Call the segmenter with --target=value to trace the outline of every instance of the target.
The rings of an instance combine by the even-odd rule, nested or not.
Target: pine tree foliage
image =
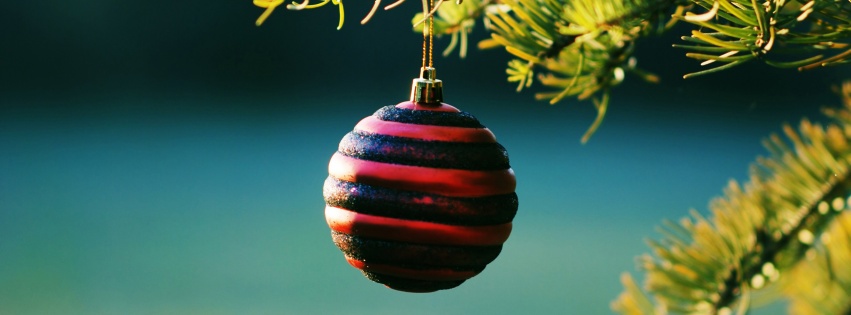
[[[515,58],[508,62],[506,70],[508,81],[516,84],[518,91],[538,82],[553,91],[535,94],[536,98],[555,104],[567,97],[575,97],[579,100],[592,100],[598,116],[581,140],[586,142],[602,122],[608,107],[611,89],[621,83],[629,73],[651,82],[659,81],[656,76],[636,67],[637,61],[632,54],[640,38],[665,31],[676,21],[683,21],[697,27],[674,46],[687,51],[685,56],[698,60],[706,69],[686,74],[685,78],[717,72],[758,59],[771,66],[805,70],[848,63],[851,58],[851,1],[843,0],[507,0],[460,0],[445,4],[446,0],[435,0],[436,5],[432,9],[431,0],[422,0],[422,11],[435,16],[435,35],[452,37],[444,53],[448,56],[457,46],[462,58],[466,56],[469,44],[469,34],[480,18],[490,34],[490,38],[479,42],[478,48],[502,47]],[[338,29],[344,25],[343,0],[322,0],[315,3],[305,0],[285,5],[288,10],[314,9],[330,4],[338,7],[340,14]],[[255,5],[266,9],[256,22],[261,25],[277,7],[284,4],[284,0],[253,0]],[[413,18],[414,30],[422,32],[426,14],[421,12]],[[366,23],[380,7],[382,0],[376,0],[361,23]],[[387,10],[400,6],[405,0],[397,0],[383,8]]]
[[[806,259],[789,273],[792,279],[787,286],[788,297],[791,301],[790,313],[804,315],[820,315],[851,314],[851,259],[851,214],[847,211],[838,217],[836,222],[823,234],[814,248],[807,252]]]
[[[460,52],[459,54],[461,58],[465,58],[468,50],[469,42],[469,35],[479,18],[484,15],[485,10],[491,8],[492,1],[488,0],[468,0],[456,5],[446,5],[436,6],[435,13],[435,23],[433,31],[438,36],[450,36],[451,40],[443,52],[443,56],[449,56],[457,47]],[[415,15],[412,21],[415,31],[423,32],[428,30],[425,26],[425,20],[426,14],[421,12]]]
[[[566,97],[576,97],[580,100],[592,98],[598,116],[581,141],[586,141],[600,125],[608,107],[610,89],[623,81],[627,70],[645,74],[635,67],[636,61],[632,56],[636,39],[658,26],[651,22],[661,20],[662,14],[667,7],[668,1],[654,0],[613,0],[601,5],[600,1],[580,0],[566,2],[551,0],[504,0],[486,15],[491,33],[491,40],[482,42],[481,47],[502,46],[516,58],[508,63],[508,81],[518,83],[518,90],[531,85],[536,67],[546,69],[537,79],[545,86],[557,89],[553,92],[536,94],[537,99],[549,99],[552,105]],[[655,81],[655,76],[643,75],[647,79]]]
[[[796,295],[795,309],[824,309],[829,301],[832,309],[851,310],[851,293],[848,289],[850,248],[843,241],[847,241],[846,218],[832,223],[839,214],[846,216],[851,205],[851,145],[851,82],[843,86],[845,106],[838,110],[825,111],[834,121],[825,127],[802,120],[797,132],[789,126],[784,126],[785,140],[774,134],[764,143],[771,155],[760,159],[752,166],[750,181],[743,186],[732,180],[722,195],[709,204],[711,215],[708,219],[696,211],[678,222],[664,222],[660,229],[663,239],[648,241],[654,253],[639,257],[639,267],[646,272],[645,290],[640,289],[627,273],[622,278],[626,290],[613,304],[613,309],[623,314],[731,314],[734,310],[743,315],[750,306],[751,300],[760,290],[773,285],[785,285],[798,291],[821,287],[833,295],[804,294]],[[797,314],[846,314],[828,312],[802,311]],[[811,272],[822,276],[809,277]],[[826,244],[825,239],[837,240]]]
[[[478,48],[502,47],[515,58],[507,64],[508,82],[516,82],[518,91],[530,86],[536,79],[535,72],[540,68],[542,72],[536,78],[541,83],[555,91],[535,94],[537,99],[548,99],[552,105],[567,97],[576,97],[580,100],[592,99],[598,114],[593,124],[583,137],[582,142],[587,141],[601,123],[608,106],[610,89],[624,81],[625,72],[632,72],[650,81],[658,81],[656,77],[637,68],[636,59],[631,57],[636,39],[660,26],[656,22],[665,20],[663,13],[668,10],[671,1],[653,0],[621,0],[601,2],[588,0],[567,2],[556,0],[509,0],[491,1],[467,0],[479,3],[476,7],[481,9],[465,16],[472,18],[483,11],[485,24],[491,33],[491,38],[480,42]]]
[[[688,13],[673,16],[700,27],[692,31],[690,36],[681,37],[687,43],[673,45],[690,51],[686,56],[702,61],[701,65],[722,64],[705,70],[685,75],[687,77],[710,73],[729,68],[754,60],[761,60],[770,65],[782,68],[798,68],[802,70],[845,63],[851,53],[847,42],[851,33],[851,1],[800,1],[780,0],[759,2],[755,0],[698,0],[693,2],[695,6],[708,10],[701,14]]]

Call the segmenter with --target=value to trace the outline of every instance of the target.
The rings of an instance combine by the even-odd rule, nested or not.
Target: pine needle
[[[648,292],[636,291],[634,284],[624,282],[625,290],[612,306],[623,314],[637,314],[636,301],[655,296],[656,310],[660,309],[676,313],[720,314],[734,311],[743,314],[750,308],[750,295],[774,286],[780,281],[786,281],[796,314],[844,314],[851,310],[851,255],[851,212],[848,208],[851,201],[851,151],[848,144],[851,139],[851,82],[843,86],[844,108],[825,111],[834,121],[826,127],[803,120],[796,130],[789,126],[783,126],[786,141],[773,134],[765,143],[771,156],[758,159],[752,168],[750,182],[742,186],[733,181],[724,191],[724,195],[710,202],[710,218],[692,210],[692,216],[677,223],[664,222],[662,240],[649,242],[654,254],[642,256],[641,265],[647,274],[645,282]],[[848,239],[838,248],[833,248],[832,239]],[[837,280],[841,272],[844,280]]]

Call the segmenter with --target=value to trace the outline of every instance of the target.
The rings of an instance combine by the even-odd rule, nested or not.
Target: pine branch
[[[811,250],[807,252],[806,259],[790,273],[790,280],[786,286],[790,302],[790,314],[811,315],[851,314],[851,268],[847,268],[851,265],[851,213],[847,212],[840,215],[827,231],[820,237],[816,246]]]
[[[598,117],[583,137],[583,142],[587,141],[602,121],[608,102],[610,89],[623,81],[626,72],[634,73],[650,81],[658,81],[656,77],[638,69],[632,54],[636,40],[650,32],[664,28],[654,21],[663,21],[663,14],[679,2],[671,0],[620,0],[612,1],[580,0],[567,2],[554,0],[504,0],[492,10],[488,10],[487,19],[492,39],[481,42],[480,47],[504,46],[506,50],[517,58],[509,62],[508,75],[509,82],[518,82],[518,91],[531,85],[535,68],[544,68],[546,72],[537,76],[538,80],[545,86],[557,89],[553,92],[537,93],[536,99],[549,99],[550,104],[554,104],[567,97],[575,97],[580,100],[592,98],[597,100]]]
[[[711,217],[707,219],[694,210],[691,218],[684,218],[679,223],[665,222],[659,231],[665,236],[660,241],[649,241],[654,254],[642,256],[638,263],[646,273],[646,293],[636,287],[628,274],[624,275],[625,292],[613,303],[613,309],[624,314],[658,314],[677,313],[700,314],[730,314],[733,309],[748,310],[752,293],[778,281],[810,253],[816,241],[837,215],[848,212],[851,181],[851,82],[843,86],[846,107],[826,112],[835,122],[825,127],[803,120],[797,132],[787,125],[784,129],[787,141],[773,135],[765,144],[771,155],[757,160],[752,168],[750,182],[742,188],[733,180],[727,188],[724,195],[710,203]],[[652,294],[656,304],[650,303]]]
[[[716,73],[756,60],[775,67],[805,70],[851,63],[851,2],[831,0],[572,0],[469,0],[443,5],[446,0],[438,0],[430,13],[435,15],[435,34],[452,36],[444,52],[446,56],[458,47],[462,58],[466,56],[470,32],[481,17],[492,38],[479,42],[479,48],[503,47],[516,59],[509,61],[507,71],[508,81],[517,83],[517,91],[531,86],[535,80],[555,91],[535,94],[536,99],[545,99],[554,104],[568,97],[575,97],[579,100],[597,100],[598,117],[583,137],[583,143],[592,135],[604,117],[609,92],[624,80],[626,74],[632,74],[650,82],[658,82],[658,77],[636,67],[637,61],[632,55],[636,42],[642,37],[668,29],[676,21],[684,21],[697,27],[689,36],[682,36],[683,43],[672,46],[687,50],[686,57],[699,60],[706,69],[686,74],[684,78]],[[317,8],[330,4],[338,7],[340,15],[338,29],[344,25],[343,0],[324,0],[314,3],[304,0],[285,5],[290,11]],[[284,4],[284,0],[253,0],[255,5],[266,9],[255,24],[261,25],[277,7]],[[381,0],[374,0],[372,7],[360,23],[366,23],[381,6]],[[415,15],[412,23],[416,25],[424,21],[425,13]],[[400,5],[405,0],[397,0],[383,8],[388,10]],[[423,0],[424,11],[430,6]]]
[[[717,62],[721,66],[684,75],[685,78],[712,73],[739,65],[749,61],[760,60],[772,66],[784,68],[796,68],[803,70],[846,63],[851,57],[851,50],[848,43],[851,39],[851,3],[846,1],[812,0],[805,2],[778,0],[760,2],[755,0],[697,0],[693,2],[707,11],[701,14],[686,12],[673,17],[695,25],[701,29],[692,31],[691,36],[684,36],[681,40],[698,45],[677,44],[673,46],[693,51],[685,56],[704,61],[700,65],[706,66]],[[695,52],[709,52],[722,53],[717,55],[709,55]],[[831,50],[835,52],[833,56],[825,57]]]

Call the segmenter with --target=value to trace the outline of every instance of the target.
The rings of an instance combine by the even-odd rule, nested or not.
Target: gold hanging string
[[[423,44],[423,53],[422,68],[427,68],[425,67],[433,68],[433,58],[434,34],[434,15],[436,11],[434,0],[422,0],[424,18],[419,22],[415,24],[415,27],[422,24]],[[445,0],[440,0],[438,7],[443,1]]]
[[[424,23],[422,32],[423,36],[422,55],[422,68],[425,68],[427,64],[426,65],[427,51],[427,41],[428,41],[426,25]],[[429,4],[428,0],[422,0],[423,10],[424,14],[427,14],[429,11]]]
[[[446,0],[439,0],[439,2],[435,5],[432,1],[431,8],[431,9],[427,11],[424,11],[424,17],[412,26],[416,27],[426,22],[431,17],[432,17],[444,2]],[[423,0],[423,6],[425,9],[426,5],[426,0]],[[462,1],[456,1],[457,5],[458,4],[462,3]]]
[[[433,36],[434,29],[434,12],[432,12],[429,17],[429,29],[428,33],[429,37],[429,53],[428,51],[429,60],[428,67],[433,68],[433,57],[434,35]],[[434,0],[430,0],[430,9],[434,8],[433,10],[436,11],[434,7]]]
[[[415,78],[412,84],[410,100],[417,104],[429,104],[426,106],[438,106],[443,102],[442,89],[442,81],[437,79],[434,67],[433,53],[434,45],[434,15],[435,9],[431,7],[435,6],[435,0],[422,0],[423,8],[423,14],[430,14],[423,19],[427,24],[423,24],[422,28],[423,38],[423,50],[422,65],[419,78]]]

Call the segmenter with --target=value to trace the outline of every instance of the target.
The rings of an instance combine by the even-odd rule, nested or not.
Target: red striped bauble
[[[492,132],[471,115],[445,103],[431,105],[404,102],[397,105],[386,106],[362,120],[342,140],[329,165],[329,176],[325,182],[323,192],[326,203],[325,218],[332,231],[332,238],[350,264],[359,269],[370,279],[400,291],[427,292],[453,288],[479,273],[497,257],[510,233],[518,205],[514,172],[510,167],[507,152],[496,140]]]

